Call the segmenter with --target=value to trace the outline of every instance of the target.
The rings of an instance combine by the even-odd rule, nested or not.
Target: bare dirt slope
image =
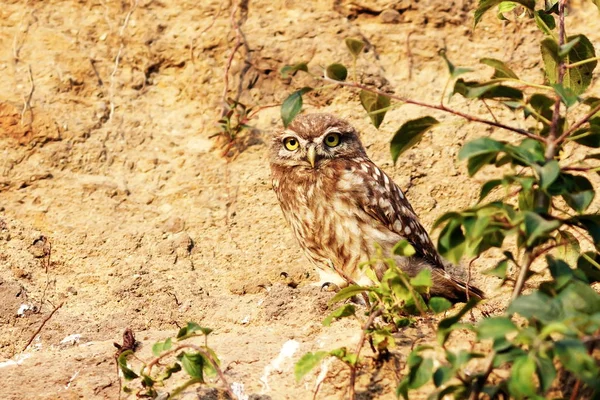
[[[360,331],[357,323],[348,320],[324,329],[321,324],[331,295],[311,285],[316,275],[301,254],[283,220],[270,185],[267,157],[270,134],[280,127],[278,107],[264,108],[251,122],[257,129],[244,137],[227,162],[211,145],[222,106],[226,64],[237,42],[230,15],[234,5],[217,1],[2,1],[0,8],[0,339],[1,399],[62,398],[118,398],[119,389],[113,356],[124,329],[132,328],[141,344],[140,357],[149,357],[151,344],[172,335],[188,320],[215,329],[209,342],[220,356],[229,382],[236,383],[241,398],[282,399],[311,398],[316,378],[315,374],[296,384],[292,366],[304,352],[356,344]],[[252,106],[278,105],[298,84],[283,80],[277,71],[285,64],[306,61],[314,68],[336,61],[350,62],[343,40],[349,36],[367,39],[370,47],[358,64],[365,81],[376,83],[385,78],[396,93],[429,102],[439,101],[447,70],[437,53],[441,47],[460,65],[474,65],[484,56],[506,59],[523,77],[541,83],[536,34],[527,24],[505,25],[491,16],[473,33],[469,1],[433,1],[404,2],[370,1],[300,2],[282,1],[249,1],[236,12],[250,54],[243,44],[234,56],[229,75],[229,96],[236,95],[240,74],[244,72],[241,101]],[[445,123],[392,166],[388,150],[389,137],[401,123],[427,111],[408,106],[389,112],[379,132],[373,129],[354,95],[342,89],[309,98],[307,109],[336,113],[359,127],[371,158],[389,172],[404,190],[427,228],[444,212],[473,204],[478,190],[455,155],[466,138],[492,134],[492,130],[439,115]],[[370,381],[361,381],[363,398],[392,398],[398,372],[388,371]],[[497,282],[478,273],[493,262],[493,255],[474,262],[474,282],[491,294],[489,310],[502,307],[507,298],[495,289]],[[600,39],[597,10],[586,4],[572,12],[573,25],[598,43]],[[424,321],[402,333],[400,353],[407,353],[416,340],[432,338]],[[345,376],[342,370],[335,380],[322,384],[320,398],[344,398]],[[62,304],[25,351],[26,344],[54,308]],[[482,114],[486,111],[469,105],[470,112]],[[496,114],[512,116],[499,108]]]

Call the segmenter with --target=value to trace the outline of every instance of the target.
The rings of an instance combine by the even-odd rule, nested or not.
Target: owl
[[[411,277],[425,269],[431,269],[433,284],[430,290],[431,296],[442,296],[457,303],[472,298],[483,298],[483,292],[453,277],[445,269],[445,262],[440,256],[409,202],[399,187],[369,159],[356,131],[350,124],[329,114],[308,114],[299,116],[285,129],[274,137],[271,145],[270,162],[273,186],[285,218],[304,253],[320,274],[321,282],[333,283],[342,286],[352,282],[365,286],[372,283],[358,264],[373,259],[378,245],[386,254],[392,254],[393,245],[405,238],[417,250],[413,257],[395,256],[397,265]],[[385,266],[378,266],[376,272],[381,277],[385,271]]]

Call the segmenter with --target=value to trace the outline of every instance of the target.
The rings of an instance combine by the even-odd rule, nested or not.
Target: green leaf
[[[554,230],[561,226],[561,222],[557,220],[547,220],[535,213],[528,211],[524,212],[524,219],[525,233],[527,238],[526,245],[531,246],[538,240],[545,238]]]
[[[281,68],[280,71],[281,74],[283,79],[286,79],[294,75],[297,71],[301,71],[308,72],[308,68],[306,63],[303,62],[292,65],[287,65]]]
[[[393,336],[389,330],[385,329],[377,329],[370,333],[373,344],[376,349],[381,350],[390,349],[395,346],[395,341]]]
[[[497,5],[503,2],[503,0],[479,0],[479,3],[474,15],[474,26],[476,26],[480,21],[482,17],[488,10]],[[535,0],[516,0],[513,2],[518,3],[532,11],[535,6]]]
[[[329,78],[338,81],[345,81],[347,77],[348,73],[347,69],[344,65],[337,63],[336,63],[329,65],[326,69],[325,74],[326,78]]]
[[[487,165],[494,164],[497,158],[497,153],[489,153],[475,156],[470,158],[467,163],[467,168],[468,172],[471,177],[475,175],[480,169]]]
[[[580,313],[588,314],[589,315],[600,312],[600,295],[586,283],[585,283],[580,280],[573,280],[569,285],[558,294],[557,298],[560,302],[562,308],[567,315],[576,315]]]
[[[157,342],[153,345],[152,350],[152,352],[157,358],[162,352],[170,350],[172,346],[172,341],[169,337],[166,341],[162,342]]]
[[[555,319],[560,313],[555,304],[550,297],[538,291],[536,291],[531,294],[520,296],[511,303],[506,312],[510,315],[517,313],[525,318],[529,319],[533,318],[543,322],[550,322]]]
[[[299,381],[316,366],[326,357],[329,356],[329,353],[324,351],[319,351],[314,353],[309,352],[303,355],[298,361],[295,365],[294,370],[295,377],[297,382],[301,382]]]
[[[303,101],[302,96],[313,89],[309,87],[305,87],[301,89],[294,92],[284,100],[281,109],[281,116],[284,126],[287,127],[301,110],[302,109]]]
[[[581,270],[585,275],[588,281],[591,283],[600,281],[600,254],[592,252],[585,252],[578,258],[577,263],[577,269]]]
[[[514,10],[517,6],[517,4],[511,1],[502,1],[498,6],[497,18],[501,20],[509,20],[503,14]]]
[[[416,250],[415,249],[407,240],[403,239],[402,238],[392,249],[392,253],[396,255],[407,257],[411,257],[416,254]]]
[[[536,365],[534,360],[528,356],[522,356],[516,359],[512,367],[511,373],[508,384],[510,394],[516,398],[523,398],[527,396],[534,396],[536,393],[536,388],[534,376],[536,372]]]
[[[428,269],[422,269],[416,276],[412,278],[410,278],[410,284],[415,287],[425,287],[430,288],[433,284],[431,276],[431,271]]]
[[[584,215],[576,216],[566,221],[570,225],[574,225],[582,228],[586,230],[593,240],[597,250],[600,250],[600,215],[590,214]]]
[[[531,165],[545,162],[545,158],[544,154],[545,150],[541,143],[536,140],[527,138],[521,141],[521,142],[518,146],[508,145],[505,147],[505,151],[512,156],[513,162],[519,165]]]
[[[329,300],[329,304],[334,304],[338,302],[343,301],[350,298],[360,294],[371,290],[371,288],[357,285],[350,285],[347,287],[342,289],[336,293],[334,297]]]
[[[375,128],[379,128],[384,119],[386,113],[386,109],[390,106],[390,99],[389,97],[363,90],[362,89],[359,95],[361,103],[363,107],[367,112]]]
[[[390,148],[393,161],[395,163],[400,155],[405,151],[420,141],[423,135],[430,129],[439,123],[435,118],[428,116],[407,121],[399,128],[394,135],[391,142]]]
[[[449,335],[458,323],[462,317],[472,309],[478,302],[478,299],[473,298],[468,301],[458,313],[453,316],[443,319],[438,325],[438,329],[437,334],[438,342],[442,345],[445,343]]]
[[[176,373],[182,370],[181,364],[180,364],[176,362],[171,366],[167,367],[164,372],[159,376],[157,380],[159,381],[163,381],[169,379],[173,373]]]
[[[454,87],[453,94],[456,93],[460,94],[466,98],[471,99],[475,98],[484,99],[515,99],[519,100],[523,99],[523,93],[521,90],[511,87],[502,85],[496,82],[488,83],[472,82],[464,81],[462,78],[457,80]]]
[[[551,160],[542,166],[535,165],[536,172],[537,172],[540,178],[540,187],[544,190],[548,189],[548,187],[558,178],[560,171],[559,163],[555,160]]]
[[[552,38],[546,38],[542,41],[541,46],[542,57],[544,62],[546,75],[551,84],[558,84],[558,67],[561,60],[568,64],[573,64],[582,61],[595,58],[595,51],[593,45],[584,35],[575,35],[567,38],[567,42],[577,41],[575,45],[571,47],[566,56],[561,57],[561,50],[556,41]],[[562,84],[565,89],[570,89],[575,97],[580,95],[587,89],[591,82],[593,71],[597,65],[597,61],[591,61],[576,67],[568,68],[565,73]],[[572,101],[572,96],[567,96],[568,100],[565,104]],[[561,98],[564,96],[560,92]]]
[[[565,104],[567,108],[569,108],[576,104],[578,100],[578,97],[572,89],[568,87],[566,87],[562,84],[557,83],[551,85],[554,89],[561,99],[561,101]]]
[[[575,37],[574,37],[566,43],[561,46],[559,46],[559,52],[558,54],[561,58],[569,54],[570,51],[574,48],[576,44],[578,44],[581,38],[577,36]]]
[[[346,317],[352,315],[354,315],[356,310],[354,305],[350,304],[344,304],[329,314],[323,321],[323,326],[329,326],[334,319],[338,319]]]
[[[409,356],[407,362],[409,367],[408,386],[411,389],[417,389],[421,387],[427,383],[432,377],[433,364],[433,360],[429,358],[424,358],[417,354],[413,351]]]
[[[488,154],[492,153],[497,154],[497,153],[505,150],[506,144],[503,142],[497,141],[493,139],[485,137],[483,137],[471,141],[465,144],[460,150],[458,156],[459,160],[462,160],[474,157],[479,155]]]
[[[497,263],[496,266],[491,269],[487,270],[483,272],[485,275],[489,275],[498,277],[498,278],[502,279],[502,283],[503,282],[505,281],[507,276],[508,261],[509,260],[505,259]]]
[[[535,10],[534,13],[534,18],[536,23],[538,27],[545,35],[549,36],[553,36],[553,30],[555,29],[556,25],[554,17],[552,15],[541,10]]]
[[[529,99],[529,104],[533,110],[545,118],[549,121],[552,121],[553,109],[556,100],[550,98],[543,94],[535,93]],[[524,113],[526,118],[532,115],[529,110],[525,107]]]
[[[496,339],[504,337],[509,333],[516,331],[518,329],[516,325],[512,322],[510,318],[506,317],[495,317],[491,318],[487,318],[480,321],[476,328],[478,340],[489,339]]]
[[[596,388],[600,386],[598,379],[600,372],[595,360],[588,354],[585,346],[580,340],[574,339],[564,339],[555,342],[555,350],[563,366],[585,382]]]
[[[495,179],[485,182],[481,187],[481,189],[479,197],[478,202],[481,202],[492,190],[501,185],[505,182],[501,179]]]
[[[465,237],[461,228],[461,224],[459,220],[451,220],[441,231],[438,241],[438,249],[441,255],[453,263],[458,263],[465,251]]]
[[[482,58],[479,62],[489,66],[495,69],[492,79],[519,79],[517,75],[503,62],[499,60],[492,58]]]
[[[600,125],[595,120],[593,124],[590,120],[589,127],[579,129],[572,135],[573,141],[584,146],[592,148],[600,148]],[[594,119],[597,120],[598,118]]]
[[[180,341],[188,338],[192,336],[195,336],[195,332],[200,331],[202,334],[207,336],[209,334],[214,330],[207,328],[202,327],[194,322],[188,322],[186,326],[180,329],[177,335],[177,339]]]
[[[451,368],[446,366],[441,366],[434,372],[433,376],[433,380],[436,387],[439,387],[450,380],[453,376],[453,372]]]
[[[365,43],[361,40],[353,38],[345,38],[345,43],[352,56],[356,58],[361,53],[365,46]]]
[[[590,181],[586,177],[578,175],[571,175],[563,174],[563,177],[568,178],[567,192],[563,193],[562,196],[565,201],[571,208],[579,213],[583,212],[589,207],[595,196],[595,191]]]
[[[448,69],[449,70],[451,79],[455,79],[459,76],[466,73],[474,71],[472,69],[461,67],[455,67],[453,63],[447,58],[446,51],[444,50],[439,50],[439,55],[443,58],[447,65]]]
[[[119,355],[118,360],[119,367],[122,373],[125,380],[131,380],[135,379],[139,377],[136,373],[129,368],[127,364],[127,356],[134,353],[133,352],[132,350],[128,350],[123,352]]]
[[[191,377],[199,380],[200,382],[204,382],[203,373],[204,368],[205,364],[205,359],[200,353],[194,352],[182,352],[178,357],[182,365],[185,372]]]
[[[540,384],[543,393],[546,393],[551,388],[554,381],[556,377],[557,373],[552,359],[547,357],[538,355],[536,358],[536,371]]]
[[[557,259],[550,255],[547,255],[546,258],[549,269],[554,280],[553,285],[553,290],[559,290],[569,283],[573,277],[573,272],[567,263],[566,263],[561,259]]]
[[[434,313],[438,314],[446,311],[452,307],[452,303],[448,300],[444,298],[440,297],[432,297],[429,301],[429,307]]]

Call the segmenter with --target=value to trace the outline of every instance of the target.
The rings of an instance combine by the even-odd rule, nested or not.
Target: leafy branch
[[[441,229],[437,250],[449,261],[457,263],[464,258],[474,259],[493,248],[501,249],[503,256],[486,274],[499,278],[501,286],[514,282],[511,298],[504,312],[497,316],[485,318],[475,324],[466,324],[460,321],[477,303],[471,300],[454,315],[441,320],[437,327],[438,342],[445,354],[435,364],[428,352],[432,346],[418,346],[408,356],[406,376],[397,388],[397,395],[408,399],[411,392],[432,381],[435,387],[431,398],[455,397],[477,399],[482,397],[540,398],[556,387],[559,368],[576,376],[575,390],[569,396],[574,399],[584,389],[600,395],[599,368],[591,350],[600,329],[600,295],[588,285],[600,280],[600,215],[589,210],[597,192],[586,174],[600,171],[600,153],[589,153],[585,148],[600,149],[600,98],[587,95],[599,59],[590,40],[583,34],[566,36],[566,0],[547,1],[539,8],[533,0],[506,2],[499,0],[479,0],[474,19],[476,25],[487,11],[497,6],[499,19],[511,10],[531,18],[545,36],[540,43],[540,54],[544,67],[544,84],[525,82],[503,61],[484,57],[479,62],[494,69],[492,77],[484,82],[463,79],[473,69],[454,66],[443,50],[439,53],[448,66],[449,74],[438,105],[396,95],[360,82],[355,63],[364,48],[356,39],[346,40],[352,59],[352,74],[340,62],[327,66],[322,75],[312,74],[304,62],[282,68],[289,75],[305,71],[325,85],[319,88],[304,87],[291,94],[284,102],[281,110],[283,123],[287,126],[302,109],[302,99],[314,91],[335,85],[358,91],[360,102],[376,128],[380,127],[388,110],[408,103],[515,133],[520,137],[516,143],[485,136],[469,141],[459,150],[458,159],[466,162],[469,176],[473,176],[484,168],[503,168],[497,177],[481,184],[479,202],[468,210],[447,212],[433,226]],[[366,340],[379,355],[393,346],[395,329],[401,329],[400,315],[422,315],[425,310],[446,311],[451,305],[434,298],[425,308],[422,295],[427,293],[426,277],[408,277],[386,258],[388,269],[381,280],[371,272],[372,287],[349,286],[332,299],[341,301],[360,294],[368,295],[370,306],[357,349],[350,360],[345,350],[343,359],[351,368],[351,393],[353,397],[358,355]],[[417,144],[425,133],[440,124],[434,117],[424,116],[404,123],[394,133],[390,142],[391,157],[394,163],[403,152]],[[454,351],[445,347],[453,331],[467,329],[476,335],[476,345],[491,348],[482,368],[474,373],[468,363],[485,355],[474,351]],[[451,96],[458,95],[481,104],[492,114],[492,120],[469,114],[444,104],[446,92],[453,82]],[[517,128],[498,119],[492,112],[488,101],[511,109],[527,128]],[[564,165],[560,151],[572,144],[586,155],[581,165]],[[338,353],[317,352],[296,365],[302,376],[326,356]],[[356,315],[356,307],[346,304],[334,311],[326,321]],[[544,255],[543,270],[535,272],[530,267]],[[573,109],[589,107],[582,118],[573,118]],[[374,334],[386,329],[389,335],[382,339]],[[494,193],[504,187],[506,195],[499,198]],[[515,277],[509,275],[511,265],[518,271]],[[582,251],[581,240],[593,251]],[[509,246],[505,240],[509,235],[515,239]],[[509,373],[496,374],[501,368]]]

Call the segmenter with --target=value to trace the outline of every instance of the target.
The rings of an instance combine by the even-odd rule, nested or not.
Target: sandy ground
[[[220,355],[225,373],[243,399],[311,399],[318,371],[296,384],[292,366],[304,352],[356,344],[360,332],[358,322],[348,320],[324,329],[321,324],[331,294],[312,286],[316,274],[303,257],[284,221],[271,188],[267,161],[269,136],[280,127],[279,107],[264,107],[250,123],[257,129],[245,134],[225,159],[212,145],[223,97],[225,68],[237,38],[230,17],[232,5],[215,1],[5,1],[0,4],[0,308],[0,399],[118,398],[119,388],[113,356],[125,328],[132,328],[141,344],[138,356],[148,359],[152,343],[173,335],[188,320],[215,329],[208,344]],[[298,2],[283,0],[247,2],[241,26],[250,54],[243,45],[233,59],[229,75],[229,96],[234,96],[243,71],[241,102],[253,107],[276,105],[304,82],[281,79],[278,71],[283,65],[306,60],[314,69],[335,61],[351,62],[342,40],[347,37],[363,37],[370,45],[358,64],[363,81],[386,85],[397,93],[428,102],[439,101],[447,70],[437,53],[442,47],[457,64],[475,66],[482,56],[506,59],[523,78],[542,83],[536,32],[525,23],[507,25],[490,16],[473,32],[469,1],[375,1]],[[402,122],[428,113],[409,105],[389,112],[379,132],[372,127],[353,93],[339,89],[308,97],[305,108],[334,113],[349,120],[361,130],[369,155],[403,188],[427,228],[444,212],[467,207],[477,201],[477,181],[483,181],[491,171],[471,180],[455,156],[466,139],[492,134],[510,139],[508,134],[436,114],[444,123],[392,166],[388,148],[389,138]],[[360,380],[360,398],[391,398],[401,369],[389,367],[373,377],[363,375]],[[473,281],[490,295],[488,311],[500,310],[508,299],[495,279],[481,275],[498,254],[491,254],[473,263]],[[596,9],[587,4],[572,11],[573,27],[599,44],[600,30]],[[417,340],[433,340],[426,321],[422,320],[399,336],[400,362]],[[343,398],[347,375],[335,362],[328,367],[339,375],[321,385],[319,398]],[[487,111],[455,97],[453,104],[478,115]],[[53,309],[62,304],[25,351],[24,347]],[[188,397],[217,398],[216,391],[189,391]],[[512,119],[512,114],[494,106],[497,115]],[[455,340],[467,346],[467,336]],[[482,67],[482,77],[492,73]],[[246,72],[244,59],[252,63]]]

